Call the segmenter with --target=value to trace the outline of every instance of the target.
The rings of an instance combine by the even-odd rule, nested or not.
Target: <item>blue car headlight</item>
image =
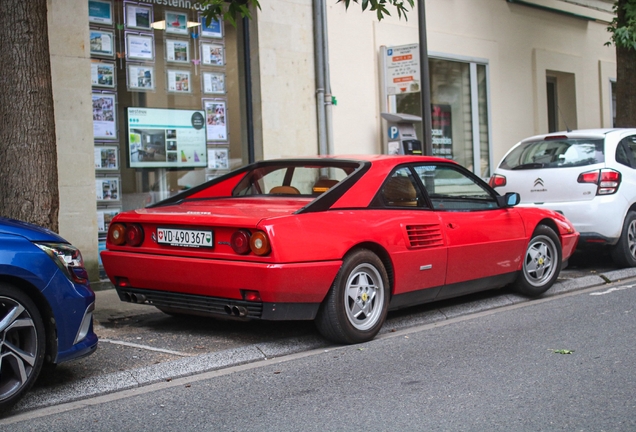
[[[86,284],[88,281],[88,276],[81,253],[77,248],[69,244],[61,243],[35,243],[35,245],[45,252],[56,264],[65,275],[72,281],[81,284]]]

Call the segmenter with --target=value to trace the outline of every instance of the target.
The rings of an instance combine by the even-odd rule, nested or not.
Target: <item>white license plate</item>
[[[173,246],[198,247],[213,247],[214,243],[212,231],[204,231],[188,230],[165,228],[157,228],[157,242],[160,244],[165,244]]]

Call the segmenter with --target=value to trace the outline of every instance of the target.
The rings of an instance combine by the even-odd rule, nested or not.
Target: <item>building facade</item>
[[[393,112],[421,115],[417,75],[406,86],[386,65],[401,59],[391,54],[419,44],[417,9],[410,12],[407,20],[388,17],[381,21],[355,4],[348,10],[334,0],[266,0],[251,21],[239,22],[236,28],[226,23],[202,21],[200,6],[195,0],[49,0],[49,31],[58,153],[60,199],[60,233],[82,249],[93,281],[100,278],[98,255],[111,217],[119,211],[142,207],[255,160],[323,153],[346,154],[387,152],[387,126],[380,113]],[[555,130],[609,127],[613,125],[612,86],[616,71],[614,47],[605,45],[610,36],[606,29],[612,18],[612,0],[427,0],[425,4],[435,155],[453,158],[485,179],[504,153],[521,138]],[[327,103],[326,127],[329,144],[321,145],[323,98],[324,89]],[[317,69],[317,46],[325,55],[325,69]],[[326,71],[326,90],[316,84],[321,71]],[[324,43],[316,44],[317,24],[324,30]],[[317,22],[317,7],[322,10],[326,25]]]

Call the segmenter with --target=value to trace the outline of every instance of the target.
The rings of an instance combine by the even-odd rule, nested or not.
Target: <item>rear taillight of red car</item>
[[[131,224],[115,223],[110,225],[108,234],[108,238],[110,242],[116,245],[121,245],[125,244],[136,247],[142,245],[144,238],[144,232],[142,228],[139,224]]]
[[[580,174],[577,180],[578,183],[586,183],[595,184],[598,186],[596,195],[608,195],[616,193],[620,185],[621,180],[621,176],[620,172],[610,169],[602,169],[600,170],[596,170],[585,172]]]
[[[246,254],[250,252],[250,239],[251,233],[247,230],[242,229],[232,234],[230,244],[235,253],[242,255]]]
[[[270,242],[265,232],[261,231],[256,231],[253,233],[246,229],[242,229],[232,234],[230,244],[235,253],[243,255],[247,254],[251,251],[253,253],[260,256],[267,255],[271,250]]]
[[[489,181],[489,185],[493,188],[506,186],[507,182],[506,177],[502,175],[498,174],[494,174],[490,177]]]

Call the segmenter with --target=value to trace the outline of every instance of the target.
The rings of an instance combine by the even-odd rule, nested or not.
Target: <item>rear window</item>
[[[237,186],[233,192],[233,196],[249,196],[266,194],[273,195],[302,195],[317,196],[334,186],[347,177],[353,168],[345,166],[309,165],[292,164],[288,165],[269,165],[258,167],[247,173],[243,179]]]
[[[500,164],[500,168],[509,170],[524,169],[573,167],[591,165],[604,162],[604,139],[554,139],[552,140],[547,140],[527,142],[523,143],[508,154]]]

